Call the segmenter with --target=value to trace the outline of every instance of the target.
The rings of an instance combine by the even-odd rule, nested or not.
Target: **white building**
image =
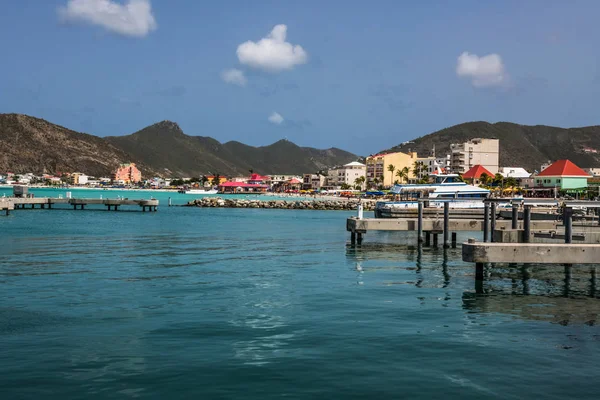
[[[531,174],[524,169],[525,168],[515,167],[504,167],[499,170],[499,173],[505,178],[509,178],[509,177],[517,179],[522,179],[529,178]]]
[[[322,188],[326,183],[327,177],[323,175],[311,174],[304,174],[302,181],[302,189],[307,190],[317,190]]]
[[[499,169],[499,139],[474,138],[466,142],[450,145],[451,151],[451,166],[452,172],[461,174],[464,173],[476,165],[481,165],[494,174],[498,173]]]
[[[437,167],[444,173],[449,172],[451,168],[451,155],[447,155],[442,157],[437,157],[435,156],[423,158],[418,158],[417,161],[422,163],[423,167],[420,174],[417,174],[416,178],[421,179],[427,176],[433,175],[438,173]]]
[[[363,177],[365,178],[365,182],[362,183],[361,188],[362,190],[366,187],[366,165],[355,161],[344,165],[343,167],[329,170],[327,177],[327,185],[339,189],[343,185],[355,186],[357,178]]]

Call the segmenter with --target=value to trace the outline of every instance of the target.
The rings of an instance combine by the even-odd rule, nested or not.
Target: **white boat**
[[[460,180],[458,174],[436,174],[434,183],[428,184],[397,184],[392,188],[390,192],[399,196],[412,199],[420,198],[429,200],[427,207],[434,208],[442,208],[444,203],[448,202],[450,208],[457,209],[466,209],[483,208],[484,204],[483,200],[489,197],[490,191],[489,190],[468,184]],[[375,214],[376,217],[390,217],[397,210],[416,208],[418,207],[418,201],[414,200],[401,200],[399,201],[381,201],[376,203]]]
[[[179,193],[185,194],[189,194],[198,195],[198,194],[207,195],[217,194],[219,190],[213,189],[208,190],[200,189],[181,189],[183,190],[179,190]]]

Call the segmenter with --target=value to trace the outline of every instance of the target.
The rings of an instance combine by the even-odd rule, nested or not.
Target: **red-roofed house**
[[[247,181],[247,183],[252,184],[266,184],[270,183],[271,179],[269,176],[262,176],[258,174],[254,173],[253,172]]]
[[[218,187],[219,192],[226,193],[233,193],[256,192],[266,192],[269,187],[268,185],[258,184],[254,184],[243,182],[228,182],[230,181],[221,183]]]
[[[592,176],[569,160],[558,160],[539,173],[535,178],[535,186],[538,187],[557,188],[562,190],[587,188],[588,184],[587,179],[592,177]]]
[[[482,175],[486,175],[492,179],[495,175],[487,169],[481,165],[475,165],[462,175],[463,179],[471,181],[475,184],[479,184]]]

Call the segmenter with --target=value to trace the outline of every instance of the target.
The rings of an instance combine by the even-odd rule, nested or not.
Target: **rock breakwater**
[[[205,197],[188,202],[187,206],[225,208],[255,208],[278,209],[295,209],[318,210],[356,210],[360,201],[332,200],[260,200],[254,199],[250,200],[246,199],[225,199],[218,197]],[[362,201],[363,206],[365,211],[371,211],[375,208],[375,203],[370,201]]]

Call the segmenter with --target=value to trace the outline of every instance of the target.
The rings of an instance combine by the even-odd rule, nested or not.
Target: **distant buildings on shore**
[[[499,161],[499,139],[473,138],[462,143],[451,144],[449,154],[436,154],[434,147],[429,155],[420,158],[416,151],[381,153],[366,157],[365,164],[355,161],[325,170],[307,172],[301,175],[279,174],[261,175],[250,170],[250,175],[229,177],[217,174],[197,177],[154,177],[143,180],[141,172],[135,163],[126,163],[118,165],[111,177],[92,177],[83,172],[71,172],[36,175],[32,173],[15,174],[8,172],[0,175],[0,183],[11,184],[69,185],[95,187],[117,186],[121,187],[166,188],[217,188],[224,193],[273,191],[278,192],[301,191],[356,191],[388,189],[395,184],[431,182],[431,175],[455,173],[474,184],[518,187],[531,193],[543,192],[551,189],[577,193],[588,187],[600,188],[600,167],[581,169],[569,160],[549,161],[531,173],[519,166],[501,167]]]

